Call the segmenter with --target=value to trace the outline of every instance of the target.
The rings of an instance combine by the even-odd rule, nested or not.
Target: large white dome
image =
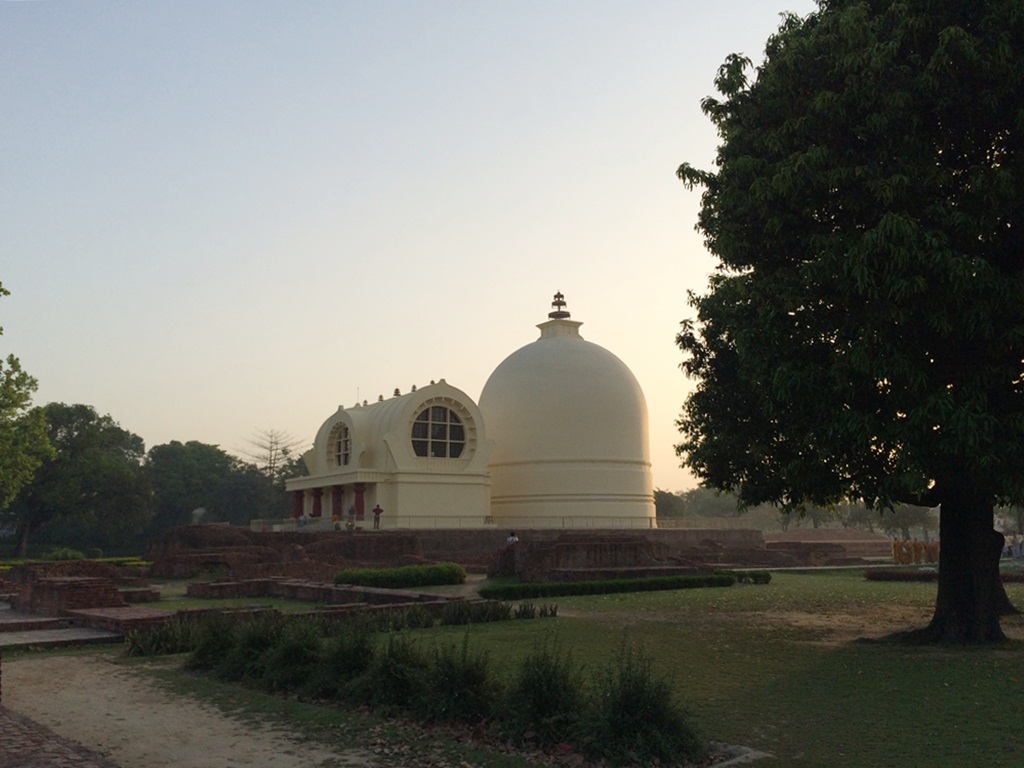
[[[479,408],[495,445],[490,461],[492,517],[511,526],[600,527],[653,524],[654,509],[646,403],[641,387],[627,366],[611,352],[580,337],[579,322],[570,320],[559,294],[549,320],[539,325],[541,337],[510,355],[493,372],[480,395]]]

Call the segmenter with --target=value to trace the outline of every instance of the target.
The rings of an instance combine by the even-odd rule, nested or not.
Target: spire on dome
[[[549,313],[548,317],[552,319],[566,319],[570,317],[570,313],[563,309],[566,305],[563,294],[559,291],[553,296],[552,306],[556,310]]]

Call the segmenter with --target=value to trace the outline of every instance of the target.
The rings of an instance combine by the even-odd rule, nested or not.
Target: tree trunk
[[[17,557],[21,559],[27,559],[29,537],[30,533],[30,524],[26,521],[22,523],[19,539],[19,543],[17,551]]]
[[[1000,615],[1012,609],[1000,579],[999,564],[1005,537],[994,529],[994,507],[990,500],[979,494],[960,489],[946,489],[940,511],[940,553],[938,590],[934,614],[929,626],[911,634],[910,640],[924,642],[965,643],[1001,642],[1007,640],[1000,626]]]

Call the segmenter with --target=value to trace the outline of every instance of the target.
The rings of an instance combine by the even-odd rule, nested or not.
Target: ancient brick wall
[[[23,584],[15,605],[17,609],[45,615],[59,616],[65,614],[69,611],[88,608],[123,607],[127,604],[111,580],[101,578],[62,576],[52,577],[46,576],[30,580]]]

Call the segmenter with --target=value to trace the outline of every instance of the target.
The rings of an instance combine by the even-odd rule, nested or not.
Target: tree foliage
[[[170,527],[198,522],[224,522],[245,526],[253,519],[286,517],[289,512],[289,500],[284,489],[284,477],[302,474],[290,449],[291,444],[284,434],[272,430],[260,433],[267,441],[257,456],[257,463],[240,459],[215,446],[194,441],[183,443],[175,441],[152,448],[147,457],[147,469],[153,488],[153,517],[151,532],[156,533]]]
[[[704,188],[698,226],[721,263],[705,295],[689,295],[697,320],[684,322],[678,337],[685,372],[699,381],[680,418],[682,458],[712,488],[735,489],[745,503],[769,502],[792,510],[808,504],[826,507],[852,497],[883,508],[901,502],[942,506],[943,561],[933,634],[953,639],[998,639],[998,536],[992,529],[993,504],[1024,502],[1024,237],[1024,6],[1015,0],[968,1],[820,0],[818,11],[805,18],[785,16],[752,80],[744,57],[728,57],[715,81],[722,98],[707,98],[702,105],[721,137],[714,172],[682,165],[677,174],[686,184]]]
[[[44,459],[52,455],[52,449],[47,440],[42,412],[31,406],[31,398],[37,387],[37,382],[21,368],[20,361],[13,355],[8,355],[5,361],[0,359],[0,515],[16,496],[21,488],[28,483]],[[0,297],[10,294],[0,282]]]
[[[241,461],[216,446],[194,441],[184,443],[174,441],[151,448],[147,455],[146,468],[153,490],[153,514],[151,527],[153,531],[161,531],[171,527],[212,520],[222,520],[233,516],[233,477],[240,469]]]
[[[656,518],[680,518],[684,516],[686,509],[685,503],[681,495],[660,489],[655,489],[654,494],[656,514]]]
[[[108,415],[100,416],[91,406],[50,403],[42,408],[47,436],[55,451],[53,457],[44,461],[30,483],[23,488],[11,505],[9,512],[18,529],[20,555],[25,557],[31,536],[42,531],[51,540],[74,543],[77,549],[86,546],[122,548],[130,545],[145,528],[149,515],[149,486],[143,471],[144,444],[140,437],[123,429]]]

